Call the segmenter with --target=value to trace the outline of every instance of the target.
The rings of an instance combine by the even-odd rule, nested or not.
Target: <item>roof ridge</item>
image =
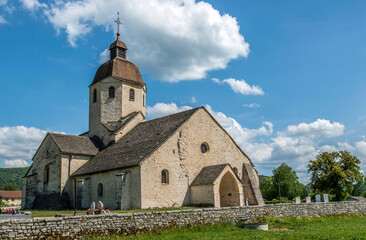
[[[182,111],[168,115],[160,117],[153,119],[143,122],[144,123],[151,122],[157,120],[161,120],[161,119],[169,117],[178,115],[179,114],[185,113],[191,111],[195,112],[196,111],[201,108],[205,108],[203,106],[199,106],[201,107],[198,107]]]

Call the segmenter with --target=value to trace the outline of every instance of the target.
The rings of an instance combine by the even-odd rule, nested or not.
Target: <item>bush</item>
[[[277,204],[281,202],[277,199],[274,199],[270,201],[265,201],[265,204]],[[284,197],[282,198],[281,199],[282,203],[290,203],[294,202],[292,200],[288,200],[288,199]]]

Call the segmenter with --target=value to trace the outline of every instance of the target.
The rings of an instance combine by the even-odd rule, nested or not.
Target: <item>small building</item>
[[[0,200],[4,202],[6,205],[7,206],[19,206],[21,205],[22,191],[0,191]]]

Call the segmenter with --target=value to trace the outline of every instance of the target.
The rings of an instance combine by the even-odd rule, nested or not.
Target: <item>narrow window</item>
[[[49,165],[47,165],[44,170],[44,184],[47,184],[49,181]]]
[[[161,174],[161,179],[162,183],[168,184],[169,182],[169,174],[167,170],[163,170]]]
[[[97,91],[98,90],[94,89],[93,94],[93,101],[94,103],[97,102]]]
[[[97,189],[98,197],[102,197],[103,195],[103,184],[101,183],[99,183]]]
[[[115,98],[115,88],[113,87],[109,87],[109,98]]]
[[[143,95],[143,107],[145,107],[145,95]]]
[[[129,95],[129,99],[130,101],[134,101],[135,99],[135,93],[134,89],[130,89]]]

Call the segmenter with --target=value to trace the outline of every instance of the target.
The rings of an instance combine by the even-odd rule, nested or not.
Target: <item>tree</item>
[[[336,152],[336,151],[331,153],[327,152],[317,155],[316,160],[311,160],[308,166],[308,171],[311,172],[311,185],[313,189],[317,192],[325,192],[331,194],[335,194],[337,200],[343,200],[347,198],[352,191],[354,182],[360,177],[360,166],[359,168],[360,161],[357,157],[352,155],[346,151],[342,151]]]
[[[359,178],[355,184],[352,192],[352,196],[361,196],[366,197],[366,176],[363,174],[361,174]]]
[[[305,186],[298,181],[298,177],[295,171],[290,167],[284,163],[277,168],[273,170],[273,177],[267,177],[263,179],[260,183],[260,188],[264,196],[270,199],[277,198],[279,197],[278,185],[280,185],[281,196],[290,199],[296,198],[294,197],[299,196],[305,197]]]
[[[273,183],[273,177],[271,176],[263,178],[260,182],[260,189],[263,196],[268,199],[271,200],[276,197],[275,188],[274,190]]]
[[[8,182],[9,183],[7,183],[2,186],[2,190],[9,191],[17,191],[18,189],[16,184]]]

